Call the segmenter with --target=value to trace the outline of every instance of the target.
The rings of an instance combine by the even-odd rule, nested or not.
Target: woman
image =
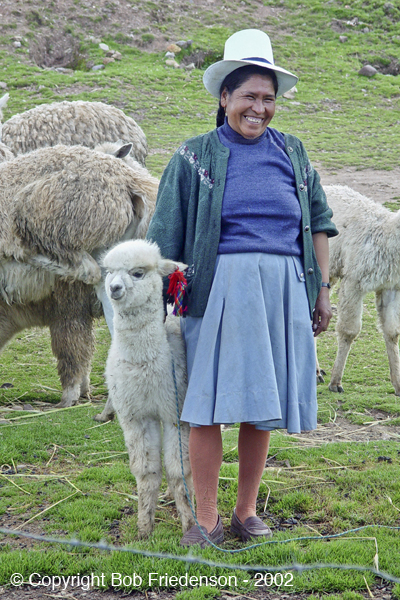
[[[223,540],[223,528],[217,509],[218,476],[222,460],[221,424],[239,423],[239,471],[237,500],[231,523],[231,532],[243,540],[271,535],[271,531],[256,514],[256,500],[267,455],[271,430],[282,427],[293,433],[316,428],[317,405],[313,330],[315,336],[327,329],[332,314],[329,300],[328,237],[337,234],[323,190],[300,141],[268,127],[275,113],[275,98],[294,86],[297,77],[274,64],[269,36],[259,30],[243,30],[226,40],[224,59],[207,68],[203,79],[206,89],[220,100],[216,129],[187,141],[175,153],[162,176],[155,213],[147,237],[158,243],[164,256],[190,265],[191,276],[187,289],[187,312],[182,327],[187,349],[189,384],[181,419],[191,424],[189,451],[195,490],[197,519],[202,531],[195,525],[182,538],[181,545],[208,544],[203,533],[216,545]]]

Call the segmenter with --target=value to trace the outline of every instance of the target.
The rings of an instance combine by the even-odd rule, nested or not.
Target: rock
[[[297,519],[293,517],[290,517],[284,521],[283,524],[286,525],[294,525],[298,524],[298,520]]]
[[[195,65],[192,61],[192,63],[188,63],[190,64],[184,66],[183,68],[188,71],[190,71],[194,69],[195,69]]]
[[[172,52],[168,52],[170,51],[166,52],[165,57],[166,58],[171,58],[171,59],[175,58],[175,54]]]
[[[377,462],[385,462],[392,463],[392,458],[387,456],[378,456],[377,460],[379,461]]]
[[[110,63],[115,62],[115,59],[111,57],[105,57],[103,60],[103,64],[106,65]]]
[[[99,46],[99,48],[106,52],[110,51],[109,50],[109,46],[108,45],[104,43],[100,43]]]
[[[386,14],[391,13],[394,11],[394,5],[390,2],[386,2],[383,7],[384,10]]]
[[[166,65],[171,67],[178,68],[179,68],[179,63],[173,59],[167,59],[165,62]]]
[[[169,44],[167,47],[167,51],[172,52],[175,54],[181,52],[181,47],[176,44]]]
[[[30,470],[28,465],[24,464],[17,464],[16,467],[17,473],[22,473],[26,472]]]
[[[365,65],[359,70],[358,74],[361,75],[369,77],[371,77],[375,76],[378,71],[372,66],[370,65]]]
[[[347,25],[355,26],[359,24],[359,20],[358,17],[355,17],[351,20],[347,21]]]
[[[182,40],[177,42],[176,41],[176,45],[182,49],[185,49],[191,46],[193,42],[190,40],[184,41]]]
[[[112,58],[114,58],[114,59],[119,61],[122,60],[122,55],[119,51],[115,51],[113,54]]]
[[[342,43],[344,43],[348,41],[348,37],[346,36],[339,36],[339,41]]]
[[[29,403],[25,403],[24,405],[23,403],[23,410],[26,411],[35,411],[34,407],[30,404]]]
[[[292,88],[283,94],[283,97],[287,99],[294,99],[295,97],[295,93],[297,93],[297,89],[298,88],[294,87]]]
[[[12,383],[6,383],[8,382],[4,383],[0,386],[0,390],[1,389],[13,388],[14,387]]]
[[[104,65],[102,64],[100,65],[94,65],[91,69],[92,71],[96,71],[104,69]]]
[[[4,82],[0,81],[0,89],[7,89],[7,84]]]
[[[106,53],[106,57],[112,57],[114,53],[114,50],[108,50]]]
[[[20,41],[15,41],[14,43],[13,41],[13,46],[16,48],[20,48],[22,45]]]

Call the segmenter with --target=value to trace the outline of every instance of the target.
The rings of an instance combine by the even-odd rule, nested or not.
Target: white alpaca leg
[[[179,433],[176,425],[172,423],[164,423],[164,461],[167,479],[169,488],[174,497],[176,506],[181,519],[182,529],[184,533],[194,524],[191,508],[186,493],[182,476],[182,471],[179,438]],[[181,432],[182,454],[183,469],[186,485],[189,491],[191,501],[193,502],[193,484],[188,453],[190,426],[186,423],[180,423]]]
[[[151,419],[137,420],[119,420],[124,433],[125,441],[128,450],[130,465],[130,469],[136,480],[138,496],[138,529],[139,537],[146,537],[151,533],[154,527],[155,514],[162,475],[161,456],[161,430],[159,422]]]
[[[339,291],[338,312],[338,316],[336,330],[338,341],[338,349],[336,359],[332,370],[331,379],[329,386],[329,390],[335,392],[343,393],[342,380],[343,374],[349,351],[352,343],[360,332],[362,323],[363,297],[359,290],[355,289],[347,281],[343,280]]]
[[[63,389],[61,400],[56,406],[58,408],[65,408],[73,406],[78,404],[81,393],[81,382],[75,382],[68,386]]]
[[[398,345],[400,332],[400,292],[396,290],[384,290],[376,293],[376,306],[386,346],[390,370],[390,376],[396,395],[400,397],[400,364],[399,349]]]
[[[90,395],[90,375],[88,374],[84,374],[81,381],[80,388],[80,396],[88,398]]]
[[[112,398],[108,397],[106,404],[102,412],[101,413],[94,416],[94,420],[101,422],[106,422],[114,419],[115,413],[112,403],[111,399]]]

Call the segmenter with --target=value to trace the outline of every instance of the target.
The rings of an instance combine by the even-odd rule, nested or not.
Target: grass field
[[[0,526],[34,535],[131,548],[135,553],[105,551],[100,548],[64,545],[7,535],[0,536],[0,586],[7,590],[12,573],[21,573],[26,583],[31,572],[49,576],[99,575],[98,588],[174,592],[180,600],[208,598],[237,593],[250,597],[254,592],[308,593],[312,599],[358,600],[367,596],[378,598],[385,579],[374,575],[374,569],[400,581],[400,452],[399,448],[400,400],[393,393],[382,334],[377,330],[373,296],[365,297],[363,329],[350,354],[344,377],[344,395],[330,394],[326,383],[318,386],[320,436],[288,436],[281,432],[273,432],[270,454],[259,495],[259,509],[275,532],[271,543],[244,550],[229,534],[223,547],[227,552],[212,548],[190,554],[201,562],[154,557],[161,554],[183,557],[187,554],[179,545],[181,533],[175,509],[167,497],[165,482],[159,499],[154,536],[139,543],[136,525],[137,497],[120,428],[116,422],[100,425],[91,418],[102,409],[107,396],[103,373],[110,339],[104,319],[97,322],[91,400],[71,409],[55,409],[62,393],[47,330],[24,330],[7,347],[0,356],[0,490]],[[396,4],[378,0],[355,0],[347,4],[338,0],[285,0],[279,3],[230,0],[223,13],[210,3],[194,3],[197,12],[171,9],[163,25],[149,19],[152,29],[133,34],[144,43],[143,35],[164,36],[166,40],[193,39],[192,51],[209,52],[210,62],[222,56],[224,39],[236,29],[258,25],[271,33],[276,62],[301,76],[294,100],[279,100],[273,126],[300,136],[313,159],[327,169],[347,167],[390,169],[397,167],[400,145],[400,77],[381,73],[370,79],[357,75],[365,61],[381,69],[400,61],[400,11]],[[202,88],[202,68],[189,71],[165,67],[164,52],[147,52],[142,45],[124,41],[112,27],[101,39],[122,53],[124,59],[94,73],[85,66],[102,58],[98,45],[76,33],[83,59],[74,71],[63,73],[40,68],[27,60],[27,46],[41,28],[32,16],[31,36],[24,36],[21,48],[12,48],[13,24],[0,22],[0,80],[5,81],[10,97],[4,118],[45,102],[76,99],[99,100],[121,107],[138,121],[148,137],[150,152],[146,166],[159,177],[176,147],[185,139],[214,127],[216,103]],[[237,484],[237,428],[224,430],[224,458],[219,491],[220,512],[227,527],[233,507]],[[328,332],[319,340],[319,361],[329,377],[336,353],[335,317]],[[197,587],[148,577],[154,573],[179,577],[220,577],[219,582]],[[354,569],[318,568],[294,572],[283,567],[291,565],[340,565]],[[132,3],[150,15],[154,2]],[[400,584],[387,582],[394,598],[400,598]],[[259,25],[254,15],[272,9]],[[125,580],[112,579],[112,573],[126,574]],[[78,12],[85,3],[70,1]],[[338,36],[347,35],[347,42],[341,43]],[[334,289],[331,303],[338,302]]]

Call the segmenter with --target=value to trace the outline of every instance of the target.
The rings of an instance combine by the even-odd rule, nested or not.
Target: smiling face
[[[231,93],[225,88],[221,95],[221,105],[225,110],[230,127],[247,139],[254,139],[258,137],[263,133],[274,116],[275,110],[275,92],[272,80],[269,76],[259,75],[253,75]]]

